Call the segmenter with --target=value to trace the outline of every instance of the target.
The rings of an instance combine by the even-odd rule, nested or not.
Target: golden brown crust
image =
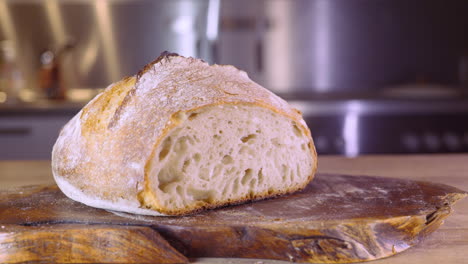
[[[243,202],[252,198],[247,197],[238,201],[205,205],[174,212],[161,207],[150,187],[148,173],[149,162],[160,142],[176,125],[175,117],[179,111],[186,112],[216,104],[244,104],[253,105],[269,109],[294,121],[310,140],[310,147],[315,164],[313,169],[315,174],[317,158],[311,135],[299,111],[290,107],[286,102],[249,79],[246,73],[231,66],[210,65],[200,60],[178,56],[174,54],[164,54],[153,62],[147,65],[135,76],[127,78],[110,86],[93,100],[71,121],[65,126],[53,150],[53,176],[69,183],[89,196],[116,203],[120,200],[124,200],[136,206],[149,207],[166,214],[179,215],[199,210]],[[282,193],[290,193],[306,186],[307,182],[293,190],[287,190],[273,194],[259,194],[254,199],[262,199]]]
[[[179,56],[177,53],[173,53],[166,51],[164,51],[153,61],[150,63],[144,66],[142,70],[141,70],[137,73],[136,77],[139,78],[144,74],[151,69],[152,66],[162,61],[163,60],[168,60],[172,56],[176,57]]]

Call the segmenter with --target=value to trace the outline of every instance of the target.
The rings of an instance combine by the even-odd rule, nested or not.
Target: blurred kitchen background
[[[252,79],[286,99],[301,111],[313,134],[319,154],[337,154],[351,156],[366,154],[403,153],[443,153],[468,152],[468,0],[410,0],[0,0],[0,159],[49,159],[51,149],[61,127],[89,100],[109,84],[134,73],[165,50],[203,59],[211,63],[232,64],[247,72]]]

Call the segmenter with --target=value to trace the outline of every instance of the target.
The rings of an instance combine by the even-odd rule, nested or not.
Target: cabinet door
[[[63,126],[72,116],[61,115],[57,116],[26,116],[0,117],[0,159],[6,160],[29,159],[50,159],[53,145],[58,136],[60,130]]]

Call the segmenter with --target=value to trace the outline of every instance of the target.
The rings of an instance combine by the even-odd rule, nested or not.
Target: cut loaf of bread
[[[317,158],[311,135],[299,111],[290,107],[285,101],[249,79],[246,73],[231,66],[210,65],[200,60],[164,53],[155,61],[149,64],[138,74],[111,85],[85,106],[62,130],[53,149],[52,158],[53,175],[60,189],[70,198],[93,207],[147,215],[183,215],[206,209],[271,197],[294,192],[304,188],[312,179],[317,166]]]

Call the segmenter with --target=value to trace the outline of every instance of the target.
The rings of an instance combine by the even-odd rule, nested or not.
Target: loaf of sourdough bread
[[[52,154],[52,168],[55,181],[64,194],[72,199],[97,208],[149,215],[184,215],[207,209],[291,193],[304,188],[313,178],[317,165],[316,151],[309,131],[299,111],[291,107],[282,99],[250,80],[246,73],[231,66],[209,65],[201,60],[165,53],[143,68],[138,74],[111,85],[98,95],[64,126],[54,146]]]

